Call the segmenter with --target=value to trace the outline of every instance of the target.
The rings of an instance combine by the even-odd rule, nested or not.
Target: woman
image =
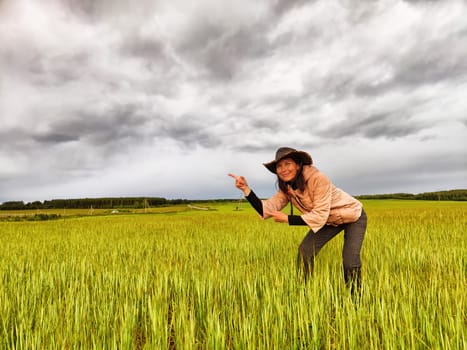
[[[274,196],[266,200],[260,200],[250,188],[244,176],[228,174],[235,179],[235,186],[242,191],[249,202],[264,219],[272,217],[277,222],[293,225],[306,225],[311,229],[300,244],[298,258],[303,264],[305,279],[309,278],[313,271],[315,257],[324,245],[340,232],[344,231],[343,261],[344,279],[347,285],[351,287],[352,294],[361,287],[361,266],[360,253],[366,229],[367,219],[361,203],[350,195],[335,187],[328,178],[313,165],[312,158],[308,153],[287,147],[278,148],[274,161],[263,164],[268,170],[277,175],[279,190]],[[280,212],[286,205],[291,202],[291,215]],[[293,215],[293,209],[292,205],[299,209],[302,215]]]

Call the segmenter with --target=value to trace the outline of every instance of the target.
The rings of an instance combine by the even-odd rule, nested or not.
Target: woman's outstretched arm
[[[261,201],[256,195],[250,188],[246,180],[243,176],[238,176],[234,174],[230,173],[228,175],[233,178],[235,179],[235,186],[239,189],[244,193],[245,197],[262,218],[263,216],[263,206]]]

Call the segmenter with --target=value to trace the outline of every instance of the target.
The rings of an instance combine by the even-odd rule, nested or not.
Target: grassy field
[[[384,201],[364,201],[369,221],[362,254],[364,294],[358,306],[353,302],[343,282],[341,267],[342,233],[330,242],[319,254],[313,280],[305,286],[296,269],[297,247],[306,233],[306,227],[290,227],[270,221],[261,221],[245,202],[237,212],[237,203],[217,205],[213,211],[188,210],[182,206],[132,214],[77,216],[69,213],[57,220],[38,222],[0,222],[0,349],[343,349],[465,349],[467,321],[467,203],[456,202]]]
[[[55,215],[66,218],[74,217],[91,216],[114,215],[112,216],[128,214],[168,214],[185,212],[190,211],[194,211],[186,205],[175,205],[173,206],[164,206],[151,208],[141,209],[126,208],[122,209],[71,209],[67,208],[61,209],[14,210],[0,210],[0,221],[16,221],[13,219],[22,218],[29,218],[41,215]]]

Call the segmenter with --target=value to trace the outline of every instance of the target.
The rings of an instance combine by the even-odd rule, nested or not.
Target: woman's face
[[[299,165],[291,158],[284,158],[277,163],[276,168],[276,172],[279,177],[282,181],[287,182],[292,181],[296,176],[299,169]]]

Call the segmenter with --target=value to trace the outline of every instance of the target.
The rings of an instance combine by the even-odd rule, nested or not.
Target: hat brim
[[[309,165],[313,164],[311,156],[307,153],[302,151],[293,151],[291,152],[286,154],[281,157],[280,158],[267,163],[263,163],[264,166],[271,172],[275,174],[277,174],[276,169],[277,163],[283,159],[287,158],[291,158],[298,163],[302,165]]]

